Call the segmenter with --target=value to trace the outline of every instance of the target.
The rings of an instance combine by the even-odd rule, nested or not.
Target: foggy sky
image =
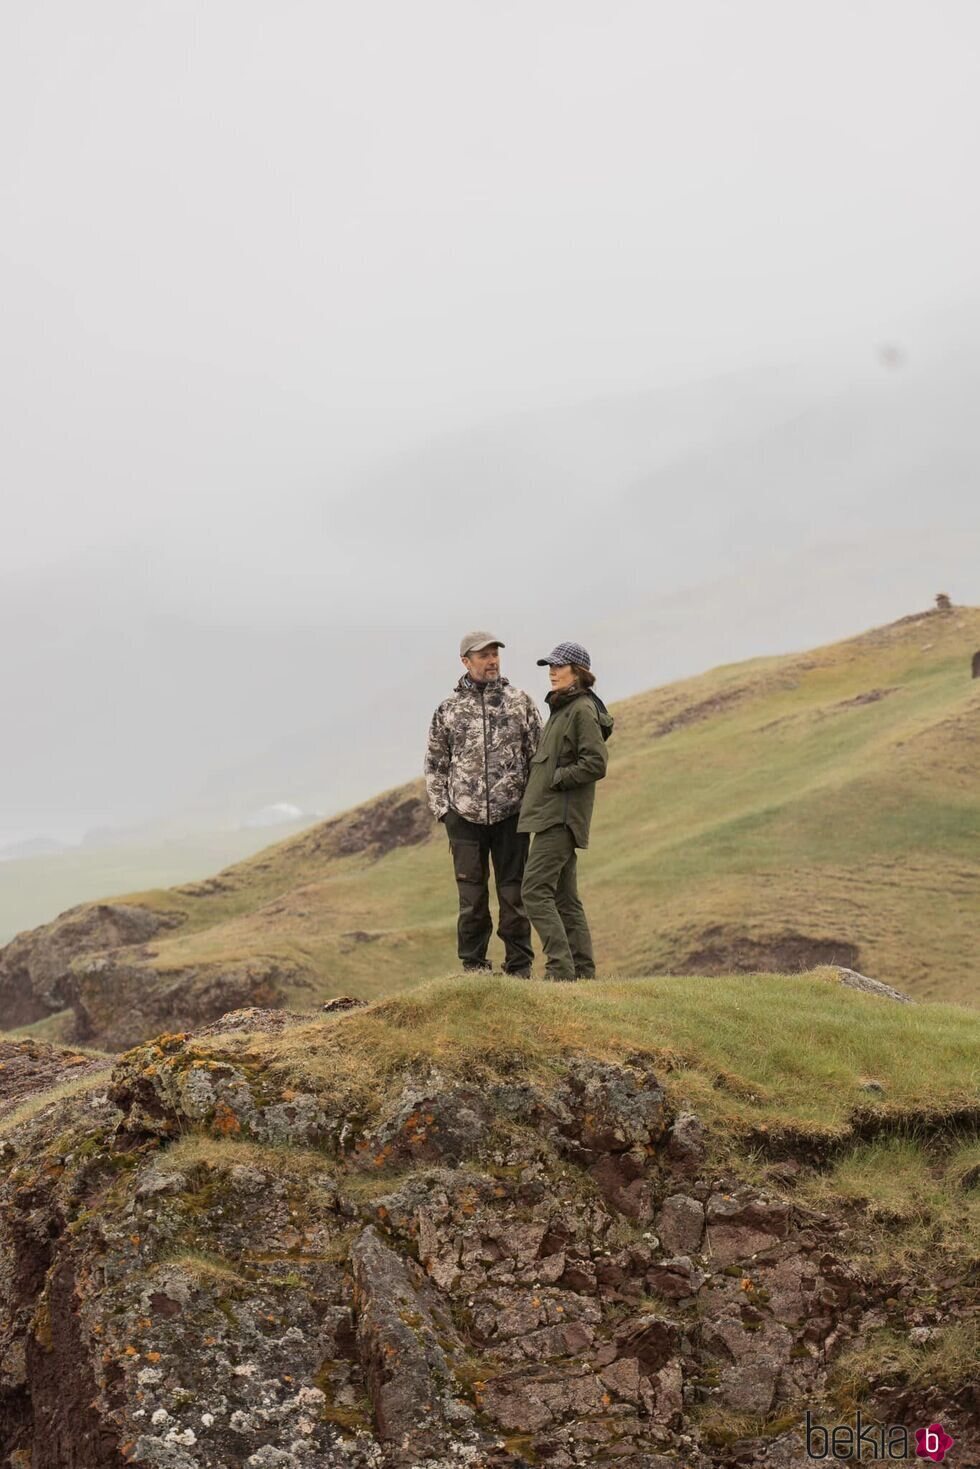
[[[659,484],[657,592],[667,598],[732,576],[726,529],[700,547],[673,521],[692,485],[739,499],[743,539],[758,561],[885,535],[976,533],[977,434],[965,406],[950,431],[944,405],[973,391],[980,282],[980,12],[971,0],[827,0],[818,6],[746,1],[419,0],[369,4],[179,0],[38,0],[0,14],[0,606],[1,828],[35,831],[165,811],[276,742],[327,729],[340,739],[385,686],[412,690],[411,718],[357,776],[367,792],[411,757],[411,735],[441,673],[433,641],[502,611],[547,637],[549,539],[579,532],[604,492],[627,508],[632,487]],[[711,450],[737,453],[744,420],[757,443],[840,398],[880,427],[865,443],[846,415],[785,462],[820,467],[758,504],[755,458],[727,482]],[[874,397],[902,375],[916,409],[915,470],[942,463],[938,496],[911,509],[877,465],[903,418]],[[599,425],[596,454],[542,448],[551,414],[566,444],[580,404],[649,402],[656,434]],[[713,660],[704,631],[635,675],[638,689]],[[578,625],[616,622],[616,539],[606,534],[596,577],[606,590]],[[876,352],[896,340],[907,360],[890,378]],[[818,640],[827,627],[815,616],[784,635]],[[624,615],[645,589],[639,565],[623,596]],[[892,580],[875,611],[907,611]]]

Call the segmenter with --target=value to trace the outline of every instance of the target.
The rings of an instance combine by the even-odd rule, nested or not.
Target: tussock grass
[[[188,1250],[174,1253],[165,1257],[158,1262],[158,1267],[177,1268],[200,1280],[211,1281],[224,1286],[236,1285],[244,1287],[247,1283],[245,1277],[224,1257],[211,1252],[199,1250]]]
[[[911,1137],[886,1137],[859,1146],[836,1162],[827,1172],[814,1176],[809,1185],[810,1196],[816,1201],[845,1201],[865,1207],[869,1217],[892,1221],[920,1219],[932,1215],[957,1192],[961,1203],[966,1196],[960,1184],[963,1176],[980,1155],[980,1144],[972,1142],[957,1149],[945,1164],[935,1151]]]
[[[323,1153],[286,1144],[267,1144],[235,1137],[224,1137],[201,1132],[185,1134],[169,1145],[158,1157],[156,1165],[160,1172],[172,1174],[202,1169],[212,1172],[243,1166],[280,1177],[286,1174],[305,1179],[330,1171],[330,1162]]]
[[[975,1250],[980,1240],[980,1188],[964,1189],[964,1176],[980,1162],[980,1142],[975,1139],[944,1149],[914,1136],[886,1137],[855,1146],[839,1158],[826,1171],[813,1173],[801,1181],[797,1196],[825,1210],[850,1213],[859,1223],[861,1240],[870,1247],[870,1264],[888,1270],[914,1269],[927,1259],[934,1260],[938,1251],[956,1255]]]
[[[871,1380],[885,1373],[897,1375],[913,1387],[932,1387],[950,1390],[975,1380],[977,1363],[980,1358],[980,1323],[973,1319],[938,1328],[928,1342],[918,1345],[893,1330],[885,1329],[874,1332],[860,1345],[845,1351],[830,1369],[828,1392],[834,1402],[845,1411],[852,1411],[867,1398],[871,1390]]]
[[[273,1066],[295,1082],[369,1109],[398,1074],[426,1063],[447,1079],[479,1086],[492,1077],[552,1076],[572,1052],[620,1061],[639,1053],[651,1057],[674,1106],[692,1106],[706,1122],[736,1129],[782,1126],[845,1134],[854,1109],[877,1111],[896,1122],[922,1112],[933,1116],[980,1103],[980,1015],[954,1006],[906,1006],[848,990],[819,972],[801,976],[759,975],[720,979],[666,978],[604,981],[570,986],[471,976],[432,981],[358,1012],[289,1029],[275,1039]],[[870,1076],[884,1087],[884,1102],[874,1104],[860,1086]]]
[[[948,1183],[962,1192],[966,1192],[970,1198],[980,1201],[980,1181],[974,1182],[968,1191],[966,1187],[967,1175],[980,1168],[980,1140],[963,1145],[954,1152],[945,1170]]]
[[[759,1415],[735,1412],[730,1408],[715,1402],[694,1406],[690,1416],[697,1426],[700,1437],[708,1444],[719,1449],[730,1447],[741,1440],[763,1437],[773,1439],[796,1425],[798,1420],[795,1411],[784,1409],[777,1409],[767,1415]]]

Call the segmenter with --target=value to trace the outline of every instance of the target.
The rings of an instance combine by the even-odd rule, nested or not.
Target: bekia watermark
[[[859,1409],[852,1424],[820,1425],[813,1422],[808,1409],[805,1418],[806,1451],[808,1460],[816,1461],[827,1460],[890,1460],[894,1462],[915,1458],[938,1462],[943,1461],[955,1442],[937,1421],[926,1427],[911,1431],[905,1425],[887,1425],[864,1421]]]

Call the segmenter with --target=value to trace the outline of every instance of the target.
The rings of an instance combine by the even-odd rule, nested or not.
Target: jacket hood
[[[568,691],[556,694],[553,690],[546,695],[545,701],[551,711],[555,711],[576,698],[587,697],[591,699],[596,708],[603,741],[608,741],[614,727],[614,718],[609,712],[601,698],[591,689],[573,689]]]
[[[608,740],[614,727],[614,717],[609,712],[603,701],[590,689],[588,692],[596,707],[603,740]]]

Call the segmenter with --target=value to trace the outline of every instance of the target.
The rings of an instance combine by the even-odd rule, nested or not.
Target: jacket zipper
[[[485,691],[481,689],[481,697],[483,720],[484,746],[485,774],[485,784],[487,819],[488,827],[491,823],[490,812],[489,779],[488,737],[487,718],[485,699]]]

